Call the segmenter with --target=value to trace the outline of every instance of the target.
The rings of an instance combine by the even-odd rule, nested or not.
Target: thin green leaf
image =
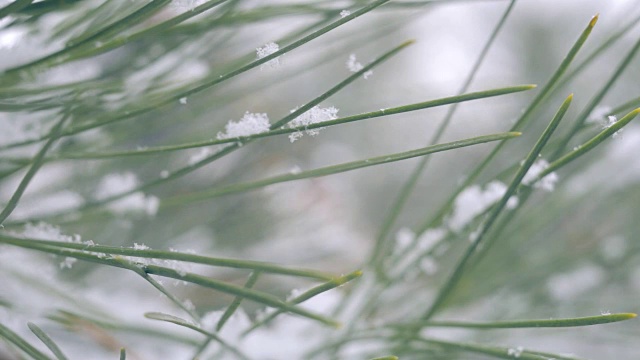
[[[144,29],[129,35],[123,35],[109,41],[97,47],[91,48],[84,51],[79,54],[74,55],[74,59],[78,59],[86,57],[96,56],[100,54],[114,49],[135,41],[149,36],[156,35],[192,18],[230,0],[218,0],[216,1],[208,1],[192,9],[153,26]],[[209,26],[212,25],[210,21]]]
[[[423,157],[402,186],[381,226],[378,233],[369,261],[374,267],[378,273],[382,273],[382,268],[381,261],[382,257],[388,250],[389,234],[402,210],[405,206],[416,185],[419,178],[426,168],[430,157]],[[515,0],[512,0],[489,37],[458,93],[462,94],[467,91],[493,43],[509,16],[515,4]],[[455,104],[449,108],[445,116],[427,145],[432,145],[438,143],[442,137],[458,107],[458,103]]]
[[[640,107],[640,97],[639,97],[628,101],[620,105],[613,107],[609,114],[606,115],[613,115],[632,110],[635,108]]]
[[[80,328],[93,327],[97,330],[107,330],[110,332],[119,332],[139,336],[145,336],[157,340],[174,342],[189,346],[195,346],[199,343],[191,337],[186,336],[173,332],[169,332],[163,329],[158,329],[146,326],[128,324],[127,322],[120,319],[115,320],[113,316],[108,317],[109,320],[99,319],[85,315],[81,315],[70,311],[58,310],[54,313],[46,317],[68,328]]]
[[[171,206],[200,201],[210,198],[252,190],[274,184],[310,178],[326,176],[372,166],[404,160],[425,155],[479,144],[513,138],[521,135],[521,133],[511,132],[483,136],[430,146],[405,152],[397,153],[346,163],[305,171],[295,174],[290,173],[252,182],[235,184],[223,186],[184,195],[176,196],[163,201],[161,206]]]
[[[516,131],[522,128],[543,101],[549,96],[569,67],[577,54],[588,38],[598,20],[598,14],[591,19],[591,20],[567,54],[559,66],[531,103],[512,127],[510,131]],[[417,229],[416,234],[421,234],[441,221],[451,209],[456,198],[462,190],[471,185],[494,158],[503,147],[503,143],[497,145],[492,151],[471,173],[465,180],[448,198],[446,202],[436,214],[433,218],[428,219]]]
[[[585,122],[596,107],[602,100],[622,74],[640,49],[640,39],[639,39],[617,67],[612,75],[599,91],[594,95],[576,118],[576,119],[568,133],[562,138],[559,145],[550,157],[553,160],[557,159],[563,152],[571,140],[579,131],[583,126]]]
[[[293,305],[299,304],[320,294],[345,284],[361,276],[362,272],[360,271],[356,271],[349,274],[320,285],[308,290],[292,299],[287,302]],[[279,315],[283,313],[283,311],[279,310],[272,313],[263,319],[257,322],[241,334],[245,336],[256,329],[272,320]]]
[[[141,108],[128,110],[109,119],[95,122],[87,125],[80,125],[69,129],[62,134],[62,136],[67,136],[91,129],[110,123],[131,118],[159,108],[165,105],[174,103],[180,99],[195,94],[212,87],[268,62],[313,40],[352,20],[365,14],[386,3],[391,0],[377,0],[366,6],[296,41],[267,56],[255,60],[248,64],[227,73],[221,75],[213,76],[209,79],[189,89],[173,94],[159,101],[148,104]],[[337,86],[335,91],[330,90],[331,95],[354,80],[361,76],[372,67],[385,60],[413,42],[409,41],[390,51],[366,66],[360,71],[354,74],[345,81]],[[24,141],[11,144],[4,145],[0,148],[8,148],[25,145],[46,139],[46,136],[37,139]],[[281,120],[274,129],[286,123]],[[11,69],[7,71],[12,71],[15,69]]]
[[[315,320],[332,327],[340,327],[339,323],[331,319],[289,304],[272,295],[253,290],[240,287],[199,275],[190,273],[182,274],[172,269],[153,265],[146,265],[145,269],[148,273],[167,277],[189,282],[230,294],[243,297],[266,305],[272,307],[296,314],[307,318]]]
[[[11,344],[15,345],[18,348],[31,357],[36,360],[49,360],[49,358],[22,338],[17,334],[7,327],[0,323],[0,337],[3,338]]]
[[[463,255],[456,264],[452,273],[440,289],[434,301],[431,306],[422,317],[423,320],[427,320],[437,312],[457,285],[467,267],[467,263],[471,258],[489,230],[500,214],[506,205],[509,199],[514,193],[531,166],[533,164],[564,116],[570,105],[574,94],[570,94],[565,100],[549,124],[527,156],[502,197],[492,209],[487,218],[481,225],[476,237],[465,251]]]
[[[152,16],[164,7],[164,6],[172,0],[153,0],[141,8],[122,18],[118,19],[106,26],[94,32],[84,34],[72,41],[68,42],[64,48],[56,52],[25,64],[21,65],[5,70],[4,75],[10,75],[38,67],[48,68],[68,60],[71,52],[87,44],[103,40],[120,32]]]
[[[64,124],[70,115],[65,114],[51,130],[49,139],[36,155],[31,166],[19,184],[6,206],[0,214],[0,225],[8,218],[15,208],[27,187],[42,165],[43,165],[45,156],[47,152],[53,144],[59,137]]]
[[[548,168],[541,172],[533,182],[534,182],[555,171],[590,151],[604,141],[615,134],[635,118],[640,112],[640,108],[639,108],[632,111],[616,122],[583,144],[578,146],[572,151],[568,153],[549,164]]]
[[[469,343],[453,342],[430,338],[421,338],[416,340],[418,340],[426,343],[443,347],[447,349],[463,351],[487,355],[497,358],[513,360],[513,359],[526,360],[547,360],[551,359],[562,360],[581,360],[575,357],[536,351],[515,347],[510,348],[504,347],[489,346]]]
[[[150,312],[143,315],[147,318],[171,323],[193,330],[206,336],[210,339],[212,339],[219,343],[226,349],[232,352],[237,356],[242,359],[248,360],[249,358],[236,347],[232,346],[215,334],[205,330],[196,325],[178,317],[171,315],[163,313],[155,312]]]
[[[597,325],[624,321],[636,318],[638,314],[630,313],[618,313],[612,314],[585,317],[558,319],[538,319],[509,321],[491,322],[475,322],[453,321],[431,321],[403,324],[396,325],[398,327],[416,328],[433,327],[447,327],[462,328],[485,329],[505,329],[528,328],[556,328],[577,327]]]
[[[33,1],[34,0],[15,0],[7,5],[0,9],[0,20],[9,15],[13,13],[17,12],[30,5]]]
[[[118,257],[114,258],[107,257],[103,254],[97,254],[84,251],[68,250],[58,247],[40,244],[30,241],[20,243],[2,236],[3,242],[54,254],[125,269],[130,270],[130,266],[139,265],[143,271],[149,274],[161,276],[192,283],[235,296],[243,297],[265,305],[289,312],[318,321],[329,326],[338,327],[340,324],[333,320],[295,306],[290,305],[274,296],[273,295],[233,285],[207,277],[183,271],[179,271],[166,267],[134,263],[127,264],[123,263],[123,259]]]
[[[121,348],[120,351],[120,360],[126,360],[126,352],[125,348]]]
[[[53,340],[43,331],[36,325],[34,323],[28,322],[27,324],[29,328],[51,351],[55,356],[59,360],[68,360],[61,350]]]
[[[247,269],[255,271],[293,276],[304,277],[326,281],[333,280],[336,276],[315,270],[290,268],[266,262],[254,261],[235,259],[210,257],[201,255],[171,251],[156,250],[148,249],[140,249],[83,244],[23,238],[8,235],[4,233],[0,233],[0,243],[9,244],[22,247],[30,248],[46,246],[69,249],[81,250],[99,254],[122,255],[136,257],[170,260],[174,260],[207,265],[241,269]]]
[[[155,288],[163,294],[176,305],[181,309],[187,313],[195,321],[199,321],[199,316],[194,310],[187,306],[174,295],[170,292],[161,284],[150,276],[140,267],[135,265],[130,262],[123,259],[114,259],[120,262],[123,266],[123,268],[126,268],[141,276],[144,280],[150,283]]]
[[[298,127],[276,129],[265,132],[243,137],[211,140],[175,145],[153,147],[132,151],[127,151],[96,153],[65,153],[50,157],[46,160],[65,159],[104,159],[117,157],[147,155],[214,145],[240,142],[245,143],[251,140],[261,138],[332,126],[358,121],[408,112],[474,100],[515,93],[534,89],[536,85],[521,85],[510,87],[486,90],[432,100],[354,115]],[[9,158],[5,160],[20,163],[28,163],[28,159]]]
[[[216,326],[216,331],[220,332],[222,328],[228,320],[239,307],[243,298],[237,296],[227,308],[219,320]],[[255,285],[259,277],[260,272],[254,271],[250,275],[247,281],[244,286],[245,288],[250,289]]]
[[[170,181],[190,173],[210,163],[231,153],[240,148],[243,144],[239,143],[235,143],[195,163],[174,171],[166,176],[146,183],[125,192],[105,198],[101,200],[87,203],[80,208],[81,211],[101,206],[108,203],[125,197],[129,195]],[[364,67],[359,71],[350,76],[324,93],[309,102],[283,118],[271,125],[270,129],[276,129],[284,125],[326,99],[362,76],[367,71],[396,54],[401,50],[413,43],[413,41],[407,41],[385,53]]]
[[[618,31],[606,39],[602,41],[601,45],[593,51],[569,73],[566,76],[563,81],[565,83],[576,77],[577,75],[581,73],[591,64],[602,55],[617,42],[632,30],[640,21],[640,15],[634,18],[625,25]]]

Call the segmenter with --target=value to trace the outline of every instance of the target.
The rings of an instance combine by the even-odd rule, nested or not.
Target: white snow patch
[[[365,67],[359,62],[358,62],[355,54],[350,54],[350,55],[346,63],[346,66],[349,71],[353,72],[357,72],[363,69]],[[373,70],[368,70],[370,71],[366,71],[363,75],[364,79],[368,79],[373,73]]]
[[[474,218],[482,213],[501,198],[505,193],[508,187],[500,181],[492,181],[482,188],[478,185],[472,185],[463,190],[456,198],[454,204],[454,209],[452,214],[447,221],[448,227],[455,232],[459,232],[467,226]]]
[[[318,106],[314,106],[306,112],[297,117],[286,125],[290,128],[296,128],[304,126],[306,134],[312,136],[317,136],[321,130],[325,128],[305,129],[310,125],[326,121],[337,119],[338,108],[333,107],[321,108]],[[298,131],[289,135],[290,142],[294,142],[303,136],[303,131]],[[298,109],[294,109],[290,111],[293,112]]]
[[[217,139],[224,139],[248,136],[269,131],[270,127],[269,119],[266,113],[254,113],[246,112],[242,118],[237,122],[230,120],[225,127],[225,132],[219,132],[217,135]]]
[[[536,180],[541,173],[549,167],[549,163],[543,159],[539,159],[531,166],[525,175],[522,181],[523,184],[529,186],[533,185],[534,188],[538,188],[550,192],[555,189],[555,185],[559,179],[558,175],[554,172],[552,172],[543,177],[542,179]],[[531,183],[535,181],[535,183]]]
[[[269,42],[263,46],[256,49],[257,59],[261,59],[270,55],[278,51],[279,51],[279,45],[274,42]],[[277,57],[261,65],[261,69],[268,68],[276,68],[280,66],[280,59],[281,58]]]
[[[511,356],[514,358],[519,358],[522,354],[524,350],[523,347],[519,346],[516,348],[509,348],[506,355]]]

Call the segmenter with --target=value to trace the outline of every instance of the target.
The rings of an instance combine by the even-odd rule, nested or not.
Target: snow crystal
[[[506,185],[499,181],[493,181],[485,186],[484,191],[479,185],[475,185],[468,187],[461,192],[455,199],[453,212],[447,222],[450,229],[455,232],[459,232],[477,216],[484,212],[488,208],[495,203],[503,196],[507,189]]]
[[[588,264],[570,272],[554,275],[547,282],[547,290],[552,298],[559,301],[569,301],[574,299],[602,283],[605,279],[605,273],[603,269],[596,265]]]
[[[593,110],[593,111],[590,115],[587,120],[588,123],[596,123],[601,125],[602,129],[606,129],[610,127],[618,121],[617,117],[615,115],[611,115],[612,108],[608,106],[600,106]],[[622,129],[617,131],[611,136],[614,138],[618,136]]]
[[[279,45],[274,42],[269,42],[262,47],[256,48],[257,59],[261,59],[270,55],[278,51],[279,51]],[[279,57],[277,57],[261,65],[261,69],[268,68],[275,68],[279,66],[280,62]]]
[[[340,13],[341,18],[347,17],[347,16],[351,15],[351,12],[348,10],[342,10]]]
[[[183,97],[179,99],[179,103],[183,105],[187,104],[187,98],[185,97]]]
[[[522,180],[523,184],[528,186],[532,185],[531,183],[538,178],[539,174],[549,167],[549,163],[543,159],[539,159],[532,165]],[[533,184],[533,188],[539,188],[550,192],[555,189],[555,185],[558,180],[558,175],[554,172],[547,175]]]
[[[295,128],[304,126],[306,127],[312,124],[337,119],[338,108],[333,107],[321,108],[319,106],[315,106],[306,112],[297,117],[286,125],[290,128]],[[302,131],[298,131],[289,135],[290,142],[294,142],[303,136]],[[305,131],[307,135],[314,136],[318,135],[323,128],[316,128],[314,129],[306,129]],[[292,113],[298,108],[291,110]]]
[[[348,59],[346,63],[347,69],[352,72],[357,72],[363,69],[364,67],[361,63],[357,61],[356,56],[355,54],[351,54]],[[363,75],[364,79],[368,79],[373,73],[373,70],[368,70],[370,71],[366,71]]]
[[[604,129],[608,128],[615,124],[618,120],[616,116],[608,116],[607,119],[606,123],[604,123],[602,124],[603,128]],[[618,130],[612,135],[612,138],[617,138],[624,129],[622,128]]]
[[[170,173],[169,172],[168,170],[162,170],[160,173],[160,177],[164,179],[168,177]]]
[[[248,136],[269,131],[270,129],[270,125],[268,117],[266,113],[252,113],[246,112],[242,118],[237,122],[230,120],[225,127],[225,133],[221,132],[217,133],[217,139],[224,139]]]

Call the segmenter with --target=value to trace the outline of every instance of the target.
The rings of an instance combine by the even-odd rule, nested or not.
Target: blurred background
[[[53,159],[40,169],[5,226],[5,230],[26,235],[54,231],[39,221],[58,227],[61,234],[76,235],[99,244],[121,246],[145,245],[155,249],[170,249],[314,268],[340,274],[362,268],[399,191],[420,159],[413,159],[330,176],[279,184],[252,191],[173,206],[163,200],[199,190],[425,147],[447,113],[445,106],[330,127],[292,143],[286,135],[260,139],[188,175],[147,188],[131,203],[78,212],[80,205],[156,180],[221,149],[222,145],[156,154],[105,159]],[[281,65],[255,68],[228,81],[140,115],[63,138],[54,147],[53,154],[128,151],[214,139],[230,120],[237,121],[247,112],[268,114],[272,124],[352,74],[345,64],[352,53],[363,65],[410,38],[417,42],[319,105],[336,107],[341,117],[456,95],[510,1],[444,1],[393,1],[278,58]],[[639,225],[640,204],[640,125],[632,122],[622,133],[558,172],[559,180],[554,192],[536,191],[457,290],[448,316],[469,320],[576,317],[611,312],[637,312],[640,289]],[[110,51],[73,62],[38,68],[17,78],[5,76],[0,81],[0,204],[6,204],[24,175],[20,160],[34,155],[43,144],[11,145],[43,136],[59,118],[60,108],[71,108],[75,127],[144,107],[203,80],[216,77],[255,59],[255,49],[273,41],[283,46],[308,33],[311,25],[326,19],[335,20],[342,9],[356,10],[369,2],[355,1],[233,1],[167,31],[155,33]],[[609,46],[552,94],[523,130],[523,136],[510,142],[478,179],[479,185],[510,178],[503,173],[523,159],[568,93],[575,99],[558,133],[565,134],[575,118],[610,77],[640,37],[640,8],[636,1],[519,0],[514,7],[470,85],[469,92],[523,84],[545,84],[593,16],[600,13],[596,27],[569,70],[570,74],[603,44]],[[123,271],[81,262],[61,267],[63,259],[2,245],[0,255],[0,306],[0,322],[33,340],[25,325],[64,309],[85,310],[136,322],[146,312],[174,308],[146,283]],[[130,1],[83,1],[65,2],[40,13],[19,12],[0,19],[0,72],[62,49],[68,41],[143,4]],[[432,331],[441,338],[518,346],[597,359],[632,359],[638,351],[639,324],[634,322],[568,330],[468,331]],[[435,215],[472,169],[486,157],[495,144],[490,143],[432,155],[427,168],[394,225],[390,237],[402,229],[415,229]],[[461,103],[440,143],[509,130],[537,93],[533,91]],[[165,346],[116,331],[111,339],[61,328],[55,321],[41,321],[73,358],[113,358],[114,344],[130,346],[138,358],[188,358],[188,345]],[[603,114],[635,99],[622,115],[640,104],[640,61],[636,56],[597,106]],[[445,279],[464,242],[442,254],[438,271],[397,286],[406,297],[418,292],[428,300]],[[190,285],[167,285],[202,313],[224,308],[232,298]],[[172,1],[153,16],[122,33],[132,32],[164,21],[206,2]],[[301,279],[265,276],[256,287],[282,296],[311,284]],[[242,285],[246,273],[193,266],[197,272]],[[370,320],[399,317],[384,310],[404,302],[386,297]],[[278,358],[282,353],[263,350],[272,339],[248,346],[257,359]],[[571,142],[570,149],[599,131],[596,124]],[[253,319],[262,306],[246,302],[247,317]],[[444,358],[481,359],[480,355],[451,354]]]

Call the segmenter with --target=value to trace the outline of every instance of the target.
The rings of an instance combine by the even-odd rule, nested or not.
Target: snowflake
[[[286,125],[290,128],[295,128],[304,126],[305,128],[313,124],[319,123],[324,121],[333,120],[337,118],[338,109],[334,107],[321,108],[317,106],[315,106],[290,122]],[[302,131],[298,131],[289,135],[290,142],[294,142],[303,136]],[[305,131],[307,135],[314,136],[318,135],[323,128],[316,128],[314,129],[306,129]],[[297,111],[294,108],[291,112]]]
[[[225,139],[242,137],[270,131],[270,125],[268,117],[266,113],[252,113],[246,112],[242,118],[237,122],[230,120],[225,127],[225,132],[219,132],[217,135],[217,139]]]
[[[349,71],[353,72],[357,72],[363,69],[364,67],[362,64],[357,61],[356,56],[355,54],[351,54],[348,59],[346,63],[346,65]],[[373,73],[373,70],[368,70],[370,71],[366,71],[363,75],[364,79],[368,79]]]
[[[278,51],[279,51],[279,45],[274,42],[269,42],[262,47],[256,48],[257,59],[261,59],[270,55]],[[261,69],[268,68],[276,68],[280,66],[280,62],[279,57],[277,57],[261,65]]]

